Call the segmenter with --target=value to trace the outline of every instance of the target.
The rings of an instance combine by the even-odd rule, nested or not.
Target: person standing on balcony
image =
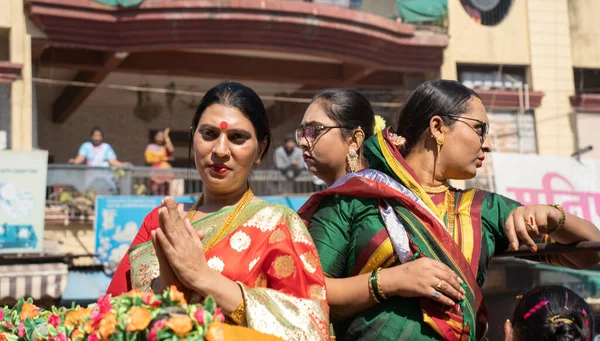
[[[285,137],[284,144],[275,150],[275,167],[282,173],[286,180],[286,192],[292,192],[292,184],[298,176],[304,167],[304,162],[301,149],[296,144],[294,135],[289,135]]]
[[[70,159],[68,163],[77,165],[85,163],[87,166],[94,167],[107,167],[111,166],[118,167],[122,167],[131,166],[131,163],[118,161],[116,154],[111,146],[107,143],[103,142],[103,133],[101,129],[97,127],[94,127],[91,132],[91,140],[83,143],[79,149],[77,157]]]
[[[155,133],[153,142],[148,145],[145,151],[145,159],[147,164],[152,167],[160,169],[171,168],[171,164],[168,162],[174,160],[173,154],[174,152],[174,147],[169,137],[170,127],[163,130],[159,130]],[[151,178],[151,186],[150,191],[152,195],[165,195],[169,194],[169,181],[172,177],[171,174],[164,171],[157,171]]]

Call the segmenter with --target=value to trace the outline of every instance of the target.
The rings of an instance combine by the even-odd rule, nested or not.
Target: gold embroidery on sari
[[[300,217],[296,215],[292,215],[294,216],[289,217],[289,221],[288,221],[290,233],[291,233],[292,241],[296,243],[300,243],[308,245],[313,245],[312,239],[311,239],[306,227]]]
[[[312,251],[310,251],[300,255],[300,258],[303,263],[305,268],[308,272],[313,273],[315,272],[318,266],[318,260],[317,258]]]
[[[284,278],[288,277],[294,273],[295,269],[294,262],[291,256],[287,255],[283,255],[277,257],[275,261],[273,262],[272,266],[275,271],[275,276],[279,278]]]
[[[323,307],[324,300],[314,300],[298,298],[272,289],[264,288],[250,288],[242,285],[243,294],[247,310],[246,314],[247,324],[250,328],[277,336],[286,340],[307,340],[312,341],[329,339],[328,307]]]
[[[325,300],[326,298],[326,292],[324,287],[320,285],[311,285],[309,289],[309,293],[310,297],[314,299]]]
[[[267,279],[266,274],[262,271],[261,270],[256,280],[255,281],[255,287],[267,287]]]
[[[269,239],[269,243],[272,244],[282,241],[283,241],[287,238],[285,233],[283,231],[279,230],[275,230],[271,235]]]
[[[283,210],[272,207],[267,207],[262,210],[260,214],[255,215],[251,218],[244,224],[247,226],[254,227],[259,229],[263,232],[272,231],[276,228],[277,224],[282,217]]]

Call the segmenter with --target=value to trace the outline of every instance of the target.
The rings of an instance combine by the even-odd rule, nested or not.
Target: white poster
[[[44,151],[21,152],[15,151],[0,151],[0,253],[14,253],[37,252],[43,251],[44,214],[45,204],[48,152]]]
[[[592,222],[597,226],[600,226],[600,159],[583,159],[579,161],[573,158],[565,157],[557,157],[522,154],[493,153],[493,163],[495,182],[495,189],[497,193],[518,201],[525,205],[544,204],[561,204],[566,211]]]

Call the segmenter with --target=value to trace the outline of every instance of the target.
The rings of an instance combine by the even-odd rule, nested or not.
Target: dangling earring
[[[357,152],[353,149],[350,149],[350,150],[347,155],[348,169],[349,171],[353,173],[356,172],[356,171],[358,167],[358,156]]]
[[[439,155],[441,151],[441,148],[444,143],[444,139],[443,136],[441,136],[436,139],[437,147],[437,154]]]
[[[261,160],[259,159],[254,162],[256,166],[257,164],[257,166],[260,165],[261,161]]]

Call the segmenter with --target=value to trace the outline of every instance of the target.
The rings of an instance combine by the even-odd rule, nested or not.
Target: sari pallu
[[[322,271],[314,245],[302,221],[292,210],[280,204],[252,203],[241,213],[221,240],[213,240],[232,210],[226,208],[193,223],[194,228],[205,232],[204,245],[214,243],[212,248],[205,250],[205,255],[210,268],[237,282],[242,289],[246,311],[246,326],[264,333],[272,334],[287,340],[325,340],[329,338],[328,309]],[[159,266],[152,243],[148,241],[134,246],[129,251],[128,259],[131,263],[130,272],[130,289],[149,290],[151,280],[159,275]],[[192,301],[201,299],[196,295]],[[154,225],[150,229],[159,227]]]
[[[378,199],[380,212],[386,227],[373,238],[374,245],[366,257],[358,257],[354,274],[369,272],[376,265],[385,267],[389,259],[385,250],[391,250],[401,262],[409,261],[410,255],[414,258],[423,256],[438,260],[444,263],[460,276],[465,283],[466,298],[452,309],[447,311],[429,298],[420,298],[423,320],[445,340],[476,340],[482,338],[487,327],[487,319],[481,293],[476,281],[476,275],[480,249],[481,229],[471,229],[472,236],[465,239],[473,241],[465,247],[458,246],[445,228],[442,215],[426,193],[423,199],[410,187],[403,184],[383,173],[373,170],[369,170],[354,174],[349,174],[341,178],[330,188],[311,197],[299,212],[304,221],[309,221],[323,199],[330,195],[337,194]],[[378,138],[372,138],[367,141],[365,155],[370,147],[379,149]],[[421,188],[414,176],[411,186]],[[466,258],[463,253],[463,249],[471,252]],[[477,191],[473,190],[471,198],[478,196]],[[396,148],[386,144],[386,148]],[[381,134],[382,141],[387,143]]]

